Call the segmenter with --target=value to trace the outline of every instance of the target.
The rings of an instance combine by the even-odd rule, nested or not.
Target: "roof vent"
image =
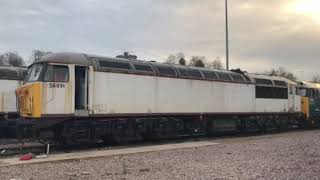
[[[136,55],[132,55],[128,53],[130,52],[125,52],[123,53],[125,54],[116,56],[116,58],[120,58],[132,60],[137,60],[137,56]]]

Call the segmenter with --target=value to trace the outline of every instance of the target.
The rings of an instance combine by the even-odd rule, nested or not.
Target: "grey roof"
[[[80,65],[91,66],[93,65],[93,61],[89,59],[88,59],[86,55],[81,53],[76,53],[65,52],[61,53],[54,53],[43,56],[40,60],[36,61],[36,63],[40,63],[47,62],[53,63],[72,64],[76,64]]]
[[[112,71],[117,71],[117,69],[108,69],[108,68],[100,66],[100,62],[103,61],[109,61],[128,62],[129,64],[136,63],[146,63],[152,66],[153,70],[155,68],[153,67],[159,65],[164,66],[168,66],[174,69],[179,68],[190,69],[202,71],[210,71],[218,73],[238,74],[239,75],[243,76],[243,74],[241,74],[234,72],[226,70],[223,70],[204,68],[188,66],[184,66],[168,64],[153,62],[137,60],[130,60],[121,58],[117,58],[101,56],[79,53],[64,52],[62,53],[54,53],[47,55],[43,57],[35,63],[44,63],[42,62],[50,63],[73,64],[87,66],[93,66],[95,70],[101,71],[105,71],[107,69],[107,71],[111,70]],[[131,68],[130,70],[127,71],[131,71]]]
[[[50,63],[48,62],[53,63],[69,64],[73,64],[87,66],[93,66],[97,69],[98,66],[95,61],[97,59],[104,61],[102,60],[105,60],[124,61],[129,62],[143,62],[145,61],[134,60],[130,60],[118,58],[109,57],[96,55],[86,54],[82,53],[66,52],[62,52],[60,53],[52,53],[44,56],[39,60],[34,63],[45,63],[43,62]]]
[[[64,52],[60,53],[54,53],[46,55],[36,62],[36,63],[49,62],[54,63],[71,64],[75,64],[89,66],[96,66],[94,60],[90,58],[96,58],[103,61],[104,60],[110,60],[121,61],[126,62],[149,63],[148,61],[134,60],[129,60],[120,58],[116,58],[103,56],[95,55],[80,53],[67,52]],[[168,64],[153,62],[150,63],[157,65],[157,64],[161,65],[165,65],[180,68],[188,68],[202,70],[206,70],[222,72],[234,73],[235,72],[224,70],[212,69],[206,68],[202,68],[189,66],[185,66]]]
[[[24,67],[18,67],[4,66],[0,66],[0,79],[11,80],[23,80],[25,77],[27,69]]]
[[[294,85],[298,85],[298,83],[283,77],[276,76],[272,76],[260,74],[250,74],[248,75],[254,79],[263,79],[270,80],[274,82],[275,81],[282,81],[286,83],[287,84]]]

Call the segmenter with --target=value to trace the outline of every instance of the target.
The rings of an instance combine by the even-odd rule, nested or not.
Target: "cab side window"
[[[48,65],[47,68],[46,73],[44,79],[44,81],[51,82],[68,82],[69,78],[68,68],[67,66],[53,65]]]

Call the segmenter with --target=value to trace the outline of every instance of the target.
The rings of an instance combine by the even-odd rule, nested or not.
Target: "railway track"
[[[18,140],[12,139],[1,139],[0,142],[0,158],[3,157],[7,157],[12,156],[25,154],[29,153],[38,154],[45,152],[45,145],[32,141],[29,140],[25,142],[19,142]]]
[[[50,154],[67,153],[90,150],[106,150],[123,149],[133,147],[140,147],[153,145],[157,145],[177,143],[187,142],[208,141],[212,141],[222,143],[231,143],[247,141],[259,139],[267,139],[284,136],[283,134],[309,131],[311,130],[299,129],[295,130],[280,132],[257,133],[235,134],[223,135],[208,137],[204,136],[194,137],[182,137],[174,139],[167,140],[145,141],[132,141],[124,143],[120,145],[110,145],[106,146],[105,144],[95,144],[77,145],[65,147],[59,146],[50,146]],[[47,146],[33,141],[24,142],[23,144],[16,140],[10,139],[6,140],[0,140],[0,158],[17,156],[26,154],[31,153],[36,155],[45,154],[47,153]]]

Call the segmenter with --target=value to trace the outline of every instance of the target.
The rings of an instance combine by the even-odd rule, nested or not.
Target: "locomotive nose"
[[[31,102],[27,99],[31,98],[29,96],[29,86],[25,86],[18,88],[16,91],[18,103],[18,109],[20,113],[21,116],[32,113],[31,112]]]
[[[40,111],[40,98],[41,94],[40,90],[40,83],[31,83],[33,84],[25,85],[17,89],[16,91],[18,103],[18,109],[21,117],[40,117],[41,112]]]

